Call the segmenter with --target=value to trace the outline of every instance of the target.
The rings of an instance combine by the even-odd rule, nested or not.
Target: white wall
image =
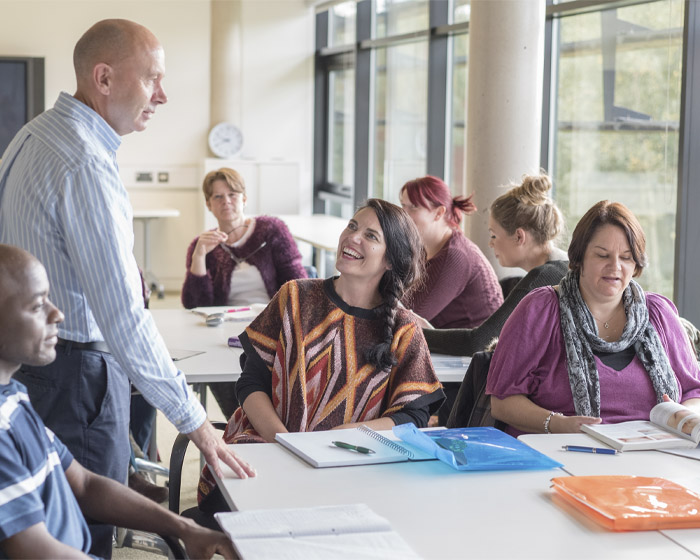
[[[196,163],[205,157],[209,110],[209,38],[210,14],[208,1],[194,0],[139,0],[0,0],[0,54],[7,55],[45,57],[46,79],[46,107],[52,107],[60,91],[74,93],[76,84],[72,64],[72,53],[74,45],[83,32],[98,20],[113,17],[127,18],[139,22],[153,31],[163,44],[166,52],[166,77],[163,83],[170,102],[158,109],[146,132],[125,136],[118,154],[119,163],[129,165],[150,163],[154,161],[164,164]]]
[[[72,65],[72,47],[84,31],[99,19],[118,17],[134,20],[151,29],[164,45],[166,56],[166,77],[163,85],[170,101],[157,110],[146,131],[125,136],[118,155],[121,170],[185,168],[184,177],[198,177],[192,184],[130,189],[132,204],[145,208],[168,207],[180,210],[181,218],[161,220],[153,223],[152,268],[169,289],[179,290],[184,274],[184,256],[186,247],[202,226],[199,172],[208,153],[206,140],[210,124],[210,82],[211,6],[209,0],[0,0],[0,56],[44,56],[46,72],[46,108],[52,107],[60,91],[75,92],[75,81]],[[244,154],[257,159],[286,159],[300,162],[300,198],[302,210],[311,207],[314,12],[303,0],[241,0],[242,31],[241,74],[236,81],[242,116],[240,125],[245,137]],[[141,259],[141,229],[137,224],[135,246],[136,259]]]

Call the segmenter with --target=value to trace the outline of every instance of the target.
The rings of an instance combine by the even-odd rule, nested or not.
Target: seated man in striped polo
[[[0,331],[0,558],[52,558],[87,555],[92,539],[81,510],[95,519],[120,526],[154,532],[182,539],[190,558],[209,558],[217,552],[227,557],[235,557],[230,543],[223,534],[211,531],[172,513],[115,481],[92,473],[78,464],[65,446],[43,423],[29,402],[25,387],[11,378],[21,364],[46,365],[54,360],[58,326],[64,315],[50,302],[48,277],[41,263],[22,249],[0,244]]]

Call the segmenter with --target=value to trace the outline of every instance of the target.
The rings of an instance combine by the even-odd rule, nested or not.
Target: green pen
[[[360,453],[366,454],[370,454],[375,453],[375,451],[366,447],[358,446],[348,443],[340,441],[332,441],[331,443],[336,446],[345,449],[356,451]]]

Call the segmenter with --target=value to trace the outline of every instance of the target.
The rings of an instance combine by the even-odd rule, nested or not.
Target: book
[[[620,451],[635,450],[647,450],[696,447],[700,441],[700,416],[688,408],[675,402],[662,402],[652,408],[649,421],[630,421],[613,424],[593,424],[583,425],[581,429],[593,437]]]
[[[216,519],[233,544],[241,560],[277,560],[281,558],[310,560],[357,559],[389,559],[398,560],[419,558],[398,533],[393,530],[389,522],[364,504],[352,504],[301,508],[257,510],[220,513],[215,514]]]
[[[700,528],[700,496],[681,485],[663,478],[655,477],[621,476],[571,476],[552,478],[552,484],[557,496],[604,527],[614,531],[624,531],[693,528]]]
[[[316,468],[401,462],[406,461],[432,460],[436,457],[410,445],[398,442],[390,431],[377,432],[366,426],[361,426],[356,428],[310,432],[277,433],[275,438],[278,442]],[[334,441],[371,450],[373,453],[363,453],[334,444]]]

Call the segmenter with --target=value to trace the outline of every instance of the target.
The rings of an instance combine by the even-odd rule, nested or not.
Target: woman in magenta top
[[[486,391],[491,395],[492,416],[509,424],[509,433],[578,432],[582,424],[605,423],[647,419],[650,409],[667,395],[670,399],[700,411],[700,371],[673,303],[661,295],[645,292],[632,278],[640,275],[646,263],[644,232],[635,216],[623,204],[601,201],[591,208],[576,225],[568,251],[570,270],[559,286],[538,288],[523,299],[505,324],[490,366]]]
[[[448,186],[437,177],[428,176],[405,183],[400,192],[401,204],[417,226],[426,250],[428,261],[424,285],[403,301],[405,306],[437,328],[473,328],[478,326],[502,305],[503,297],[498,279],[492,267],[480,249],[462,233],[460,226],[463,213],[471,214],[477,210],[470,197],[452,197]]]

